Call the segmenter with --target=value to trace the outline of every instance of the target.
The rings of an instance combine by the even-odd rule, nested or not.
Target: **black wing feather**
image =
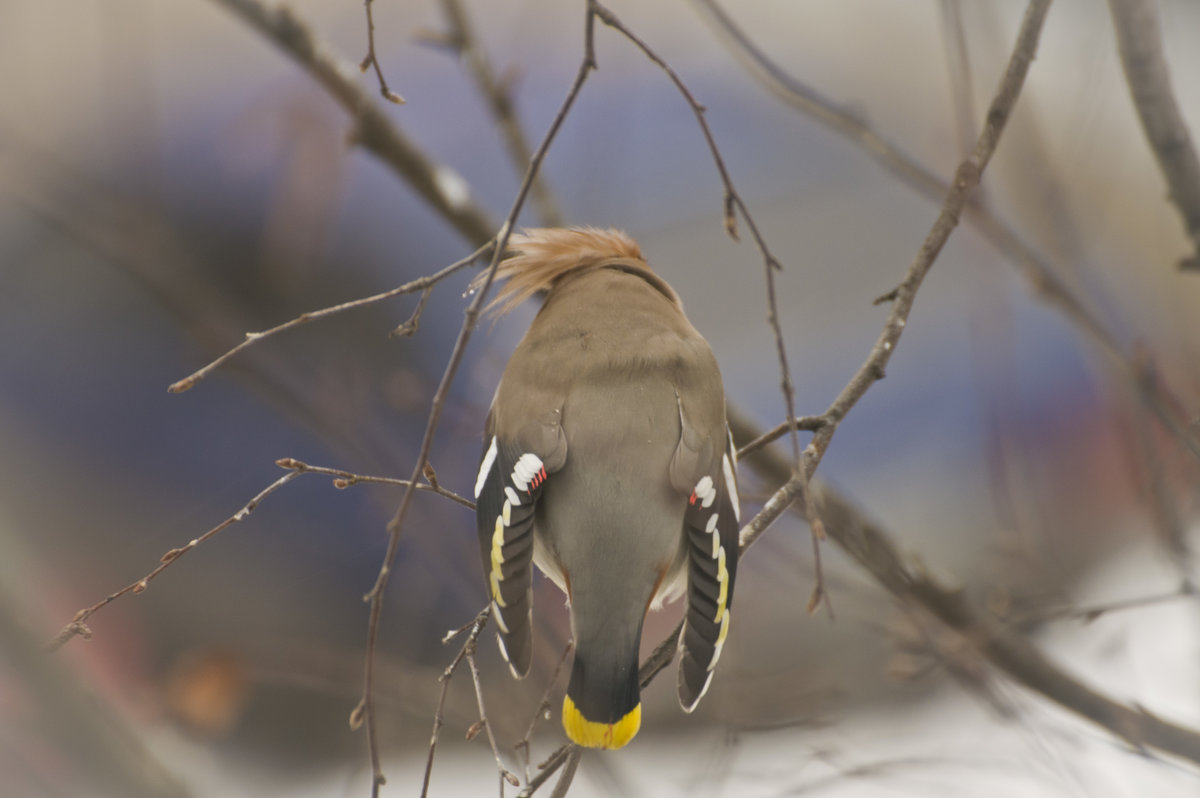
[[[478,533],[486,586],[498,632],[501,650],[515,677],[522,678],[529,672],[532,655],[532,587],[534,506],[541,494],[546,475],[540,459],[534,454],[517,452],[493,436],[485,450],[476,487],[476,512]]]
[[[684,520],[684,531],[688,541],[687,564],[688,571],[687,602],[684,627],[679,640],[680,658],[677,687],[680,702],[685,711],[692,712],[708,688],[728,632],[738,556],[739,513],[736,480],[733,474],[735,456],[730,449],[725,454],[718,473],[702,476],[689,498]]]

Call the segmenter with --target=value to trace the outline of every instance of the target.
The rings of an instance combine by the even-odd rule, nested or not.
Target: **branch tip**
[[[873,300],[872,305],[877,306],[893,302],[896,300],[899,294],[899,288],[897,287],[878,297]]]
[[[806,611],[809,616],[813,616],[817,611],[823,602],[824,592],[818,584],[812,591],[806,606]]]
[[[363,725],[365,717],[365,701],[361,699],[351,712],[348,718],[349,728],[353,731],[358,731]]]

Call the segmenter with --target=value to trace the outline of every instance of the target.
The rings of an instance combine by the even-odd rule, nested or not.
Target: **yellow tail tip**
[[[637,704],[633,709],[617,722],[607,723],[590,721],[585,718],[568,694],[564,697],[562,713],[563,726],[569,739],[579,745],[592,748],[620,749],[633,739],[639,731],[641,722],[641,704]]]

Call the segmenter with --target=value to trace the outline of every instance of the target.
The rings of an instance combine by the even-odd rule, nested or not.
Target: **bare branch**
[[[1157,606],[1178,600],[1195,598],[1197,591],[1190,583],[1184,582],[1174,590],[1086,606],[1057,607],[1022,614],[1016,617],[1006,618],[1008,625],[1017,627],[1054,620],[1078,620],[1087,625],[1109,614]]]
[[[1199,461],[1200,444],[1195,431],[1177,410],[1177,405],[1164,385],[1147,379],[1136,360],[1125,352],[1121,344],[1070,290],[1042,256],[973,196],[965,207],[965,216],[975,229],[1014,265],[1030,285],[1036,296],[1064,315],[1100,348],[1121,375],[1137,387],[1147,407],[1169,433],[1181,443]],[[714,0],[694,0],[706,19],[714,25],[722,40],[733,48],[734,54],[746,62],[752,75],[760,80],[766,89],[790,106],[832,129],[866,151],[903,183],[931,201],[941,201],[951,190],[950,186],[880,135],[864,120],[790,75],[758,48]]]
[[[419,329],[419,323],[425,307],[432,293],[432,285],[423,290],[417,304],[409,318],[391,331],[390,335],[394,337],[409,337],[415,335]]]
[[[438,680],[441,685],[439,697],[436,707],[433,726],[423,779],[421,798],[427,798],[436,748],[444,721],[444,707],[450,681],[459,666],[467,655],[469,648],[473,651],[478,638],[490,616],[490,603],[468,624],[447,634],[443,639],[443,643],[447,643],[467,629],[472,631],[451,662],[443,671]]]
[[[356,79],[355,66],[340,62],[313,33],[300,17],[287,6],[269,7],[260,0],[214,0],[237,14],[289,55],[326,89],[355,121],[354,141],[377,156],[403,178],[418,195],[473,245],[488,241],[496,227],[487,214],[470,196],[467,183],[451,168],[437,163],[408,139],[371,98]]]
[[[1200,270],[1200,163],[1188,129],[1176,102],[1162,43],[1156,0],[1108,0],[1125,75],[1141,125],[1169,188],[1170,197],[1181,217],[1194,251],[1180,262],[1181,269]]]
[[[293,458],[283,458],[275,462],[280,467],[308,473],[334,476],[333,485],[340,490],[362,483],[383,484],[405,487],[411,486],[418,490],[432,492],[471,510],[475,510],[475,502],[447,489],[433,481],[413,483],[409,480],[360,474],[340,469],[312,465]]]
[[[412,317],[394,332],[403,335],[409,326],[415,331],[420,312],[424,305],[431,287],[462,268],[489,254],[493,242],[489,240],[473,253],[431,275],[419,278],[393,289],[378,294],[349,301],[340,304],[309,312],[264,331],[247,333],[244,340],[205,366],[168,387],[169,392],[180,393],[189,390],[213,371],[241,351],[267,338],[294,328],[347,311],[358,309],[402,295],[422,291],[423,295]]]
[[[367,24],[368,52],[359,65],[360,71],[365,72],[368,68],[373,66],[379,83],[381,96],[394,104],[405,104],[405,99],[390,89],[383,74],[375,49],[375,29],[373,18],[372,7],[374,0],[364,0],[365,13]]]
[[[463,62],[499,129],[510,159],[519,172],[525,172],[531,157],[532,149],[516,111],[509,83],[498,79],[481,41],[461,0],[442,0],[441,4],[450,30],[445,40]],[[563,225],[563,217],[543,176],[537,174],[532,185],[530,198],[546,226],[558,227]]]
[[[822,416],[804,416],[784,422],[763,433],[751,441],[742,446],[736,454],[739,460],[751,454],[760,448],[767,445],[793,430],[815,432],[825,425],[826,421]]]
[[[572,783],[584,750],[576,746],[570,753],[564,766],[563,771],[551,794],[550,798],[564,798]]]
[[[77,635],[89,640],[92,634],[86,622],[92,615],[118,598],[131,593],[138,594],[145,591],[150,582],[184,555],[234,524],[246,519],[266,497],[303,473],[301,470],[292,470],[272,483],[253,497],[238,511],[221,523],[181,547],[171,549],[162,555],[159,565],[142,577],[87,608],[81,609],[47,647],[52,653]]]
[[[956,0],[940,0],[939,6],[947,64],[947,70],[952,92],[956,136],[958,140],[958,157],[965,157],[970,151],[977,136],[974,118],[975,103],[971,78],[971,66],[962,17],[962,4]]]
[[[569,760],[578,758],[581,753],[580,747],[573,743],[568,743],[559,747],[543,762],[538,766],[539,774],[526,785],[518,794],[517,798],[529,798],[542,786]]]
[[[800,502],[810,529],[810,540],[813,559],[814,583],[806,607],[807,613],[812,616],[823,604],[831,621],[835,618],[834,609],[826,587],[826,581],[822,561],[821,544],[826,538],[825,527],[819,512],[819,504],[811,499],[809,478],[802,467],[794,471],[798,478],[798,489]]]
[[[171,549],[161,556],[159,565],[142,577],[91,606],[80,610],[47,647],[52,652],[77,635],[89,640],[92,634],[85,622],[95,613],[115,600],[127,594],[144,592],[151,581],[185,554],[234,524],[246,519],[266,497],[297,477],[306,474],[321,474],[335,477],[333,485],[341,489],[360,483],[387,484],[408,487],[411,483],[405,480],[359,474],[348,471],[311,465],[292,458],[281,458],[274,464],[291,472],[276,480],[249,500],[242,508],[224,521],[183,546]],[[419,482],[413,487],[435,493],[473,510],[473,502],[443,487]]]
[[[485,732],[491,748],[498,771],[501,779],[512,786],[519,786],[519,779],[503,765],[491,725],[488,721],[480,673],[475,656],[475,652],[478,635],[474,627],[472,633],[464,645],[467,661],[471,674],[479,712],[480,722]],[[482,624],[478,624],[476,628],[482,628]]]
[[[534,713],[524,736],[515,746],[515,750],[521,752],[524,761],[525,779],[527,783],[531,780],[530,767],[530,754],[532,737],[539,720],[549,719],[551,708],[551,695],[557,684],[562,671],[574,649],[574,640],[568,640],[544,692],[542,699]]]

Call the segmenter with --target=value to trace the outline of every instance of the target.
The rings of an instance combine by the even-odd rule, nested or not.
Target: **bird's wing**
[[[680,661],[677,686],[679,700],[684,711],[692,711],[706,692],[729,630],[731,605],[737,564],[740,514],[736,475],[736,455],[727,432],[719,437],[704,433],[690,423],[689,414],[681,401],[681,440],[671,467],[672,483],[688,497],[684,520],[684,533],[687,543],[687,603],[684,626],[679,639]]]
[[[531,400],[530,412],[521,423],[502,430],[496,429],[494,408],[487,421],[484,450],[475,486],[477,528],[487,587],[501,651],[515,677],[521,678],[529,672],[532,654],[532,576],[534,545],[533,536],[534,510],[548,476],[562,467],[566,458],[566,439],[560,423],[561,409],[544,400],[540,403]]]

